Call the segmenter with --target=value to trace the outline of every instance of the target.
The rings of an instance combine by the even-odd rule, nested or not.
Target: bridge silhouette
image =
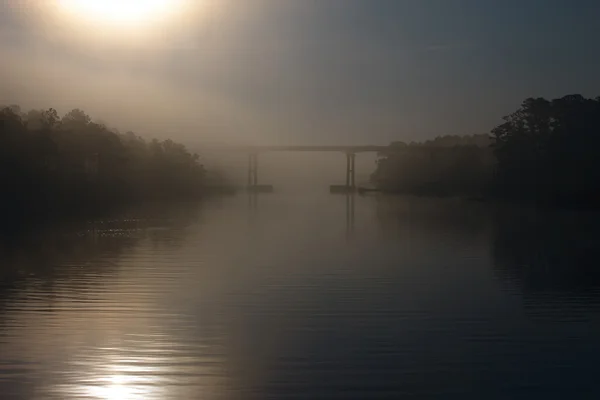
[[[248,154],[248,168],[247,189],[252,192],[269,192],[273,191],[273,185],[259,184],[258,174],[259,168],[258,158],[261,153],[282,152],[324,152],[341,153],[346,156],[346,164],[345,185],[330,185],[331,192],[348,193],[356,191],[355,168],[356,153],[361,153],[374,152],[383,154],[386,153],[394,153],[406,151],[406,147],[402,146],[358,145],[274,145],[256,146],[234,145],[224,145],[222,146],[208,146],[211,148],[229,152],[238,152]]]

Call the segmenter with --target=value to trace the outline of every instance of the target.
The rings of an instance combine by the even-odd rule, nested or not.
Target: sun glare
[[[138,26],[142,24],[151,24],[166,18],[170,15],[181,10],[183,0],[57,0],[61,11],[67,14],[71,17],[82,21],[126,27],[131,27]]]

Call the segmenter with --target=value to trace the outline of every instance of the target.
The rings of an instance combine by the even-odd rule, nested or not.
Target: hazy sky
[[[155,26],[152,32],[111,32],[112,26],[71,24],[65,19],[59,21],[38,5],[58,0],[4,0],[0,5],[0,103],[19,103],[26,107],[56,107],[61,113],[78,106],[119,129],[183,139],[222,141],[242,140],[249,143],[386,143],[392,140],[417,140],[443,134],[486,133],[528,96],[554,97],[572,93],[600,96],[600,0],[191,0],[195,6],[187,15],[166,25]]]

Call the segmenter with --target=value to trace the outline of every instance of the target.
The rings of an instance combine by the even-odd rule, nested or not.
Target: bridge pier
[[[352,193],[356,191],[356,180],[355,176],[356,152],[346,150],[345,152],[346,158],[346,168],[345,185],[334,185],[330,186],[330,191],[336,193]],[[259,185],[258,180],[258,159],[259,151],[253,151],[248,154],[248,163],[247,190],[250,192],[271,192],[274,190],[272,185]]]
[[[259,185],[258,180],[258,152],[253,152],[249,154],[248,171],[248,175],[247,190],[251,192],[273,192],[273,185]]]
[[[330,192],[335,193],[351,193],[356,190],[355,169],[355,164],[356,154],[351,152],[346,152],[346,176],[345,185],[330,185]]]
[[[355,162],[356,154],[354,153],[346,153],[347,159],[346,182],[346,187],[348,191],[352,191],[354,190],[356,186],[355,181]]]
[[[249,153],[248,176],[248,182],[247,184],[248,188],[252,188],[258,185],[258,153]]]

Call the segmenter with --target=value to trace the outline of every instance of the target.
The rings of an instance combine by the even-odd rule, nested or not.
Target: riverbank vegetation
[[[491,178],[495,162],[493,152],[491,147],[492,141],[488,134],[466,136],[443,136],[427,142],[406,144],[401,142],[395,142],[390,145],[391,151],[381,155],[377,163],[376,169],[372,176],[372,181],[383,192],[438,196],[461,195],[480,196]]]
[[[139,201],[156,200],[160,201],[194,199],[207,194],[211,190],[210,185],[217,186],[224,182],[210,182],[211,176],[202,164],[199,156],[189,151],[184,145],[168,140],[155,140],[147,141],[132,132],[121,133],[93,120],[83,110],[75,109],[60,117],[55,109],[22,111],[18,106],[0,107],[0,175],[5,189],[0,201],[8,218],[17,221],[27,219],[91,213]]]
[[[580,95],[570,95],[557,99],[529,98],[524,101],[519,109],[504,118],[504,122],[492,130],[489,135],[455,136],[445,136],[423,143],[393,143],[389,146],[398,150],[383,154],[372,177],[374,183],[384,192],[438,195],[481,196],[551,204],[596,205],[600,199],[600,158],[596,157],[600,143],[600,98],[588,99]]]

